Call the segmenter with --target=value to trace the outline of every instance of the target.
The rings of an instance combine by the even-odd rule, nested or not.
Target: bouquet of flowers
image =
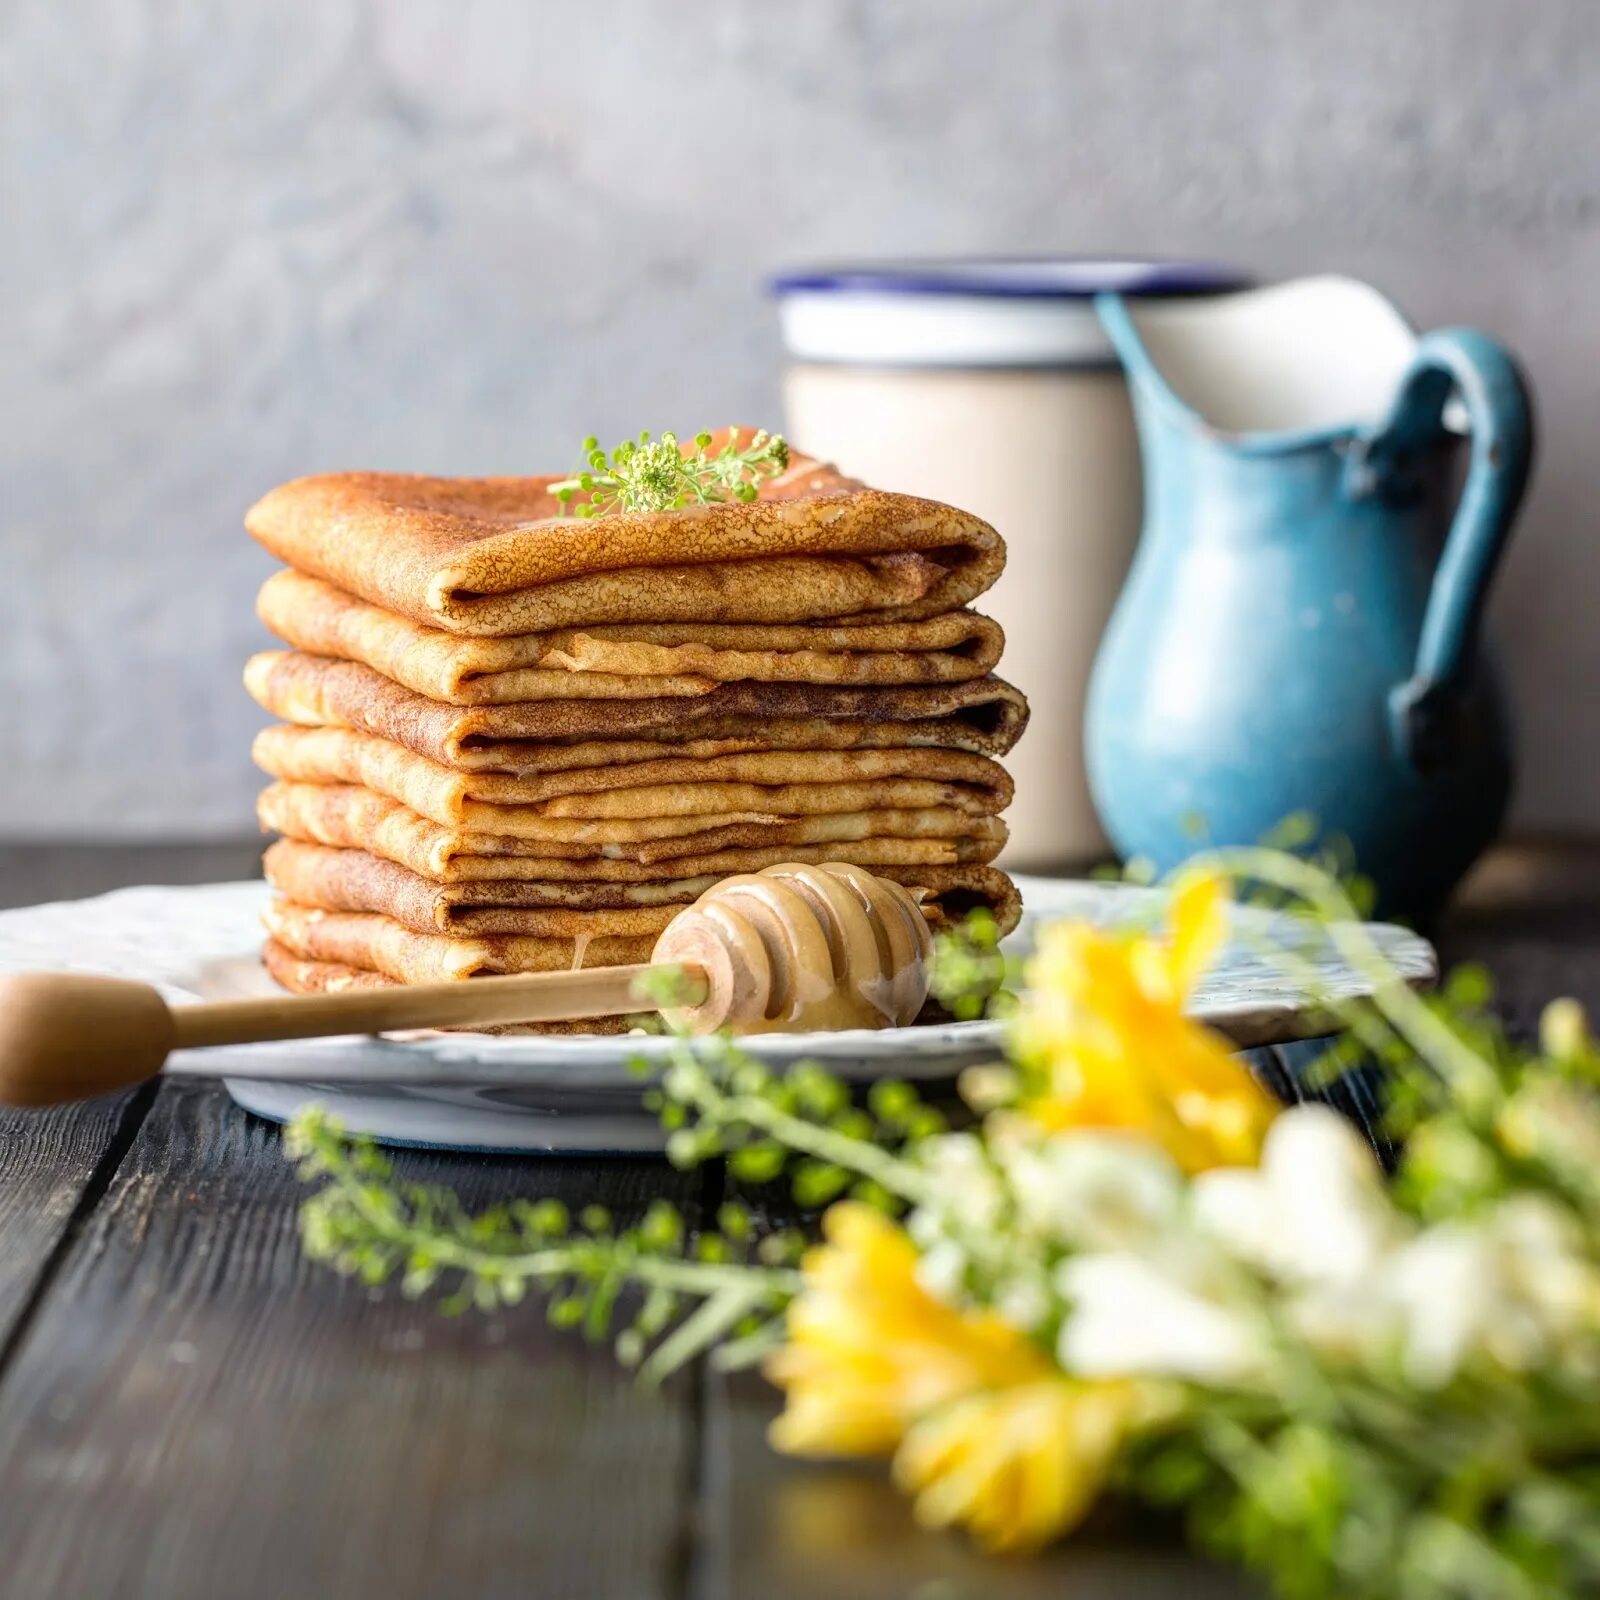
[[[774,1074],[726,1040],[680,1041],[655,1096],[678,1164],[719,1158],[754,1185],[784,1179],[820,1229],[762,1228],[744,1208],[724,1207],[715,1232],[694,1235],[662,1204],[632,1227],[532,1200],[470,1217],[448,1191],[397,1183],[388,1159],[312,1112],[292,1127],[290,1149],[317,1189],[302,1212],[305,1249],[339,1270],[489,1308],[544,1286],[552,1319],[607,1337],[651,1379],[704,1354],[727,1366],[759,1362],[785,1399],[771,1439],[784,1452],[886,1458],[924,1524],[962,1527],[994,1551],[1028,1550],[1067,1534],[1104,1492],[1180,1509],[1196,1544],[1259,1569],[1285,1597],[1529,1597],[1594,1592],[1600,1573],[1600,1057],[1572,1001],[1547,1009],[1538,1050],[1515,1047],[1492,1020],[1484,975],[1468,971],[1423,997],[1387,968],[1339,885],[1311,865],[1269,852],[1232,852],[1193,864],[1168,888],[1162,927],[1046,927],[1010,1008],[1008,1059],[963,1081],[973,1121],[956,1132],[905,1084],[878,1084],[864,1106],[819,1067]],[[1276,886],[1372,980],[1370,1000],[1334,1006],[1346,1028],[1327,1070],[1354,1047],[1382,1062],[1399,1168],[1388,1176],[1356,1129],[1320,1104],[1280,1109],[1222,1040],[1186,1017],[1183,1002],[1227,936],[1229,876]],[[1005,965],[981,926],[941,954],[941,982],[953,1005],[995,987]],[[1302,960],[1291,939],[1272,952],[1289,969]]]

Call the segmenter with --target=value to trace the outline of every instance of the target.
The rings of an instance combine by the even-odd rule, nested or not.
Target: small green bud
[[[798,1258],[803,1249],[803,1239],[793,1230],[786,1230],[761,1238],[756,1247],[756,1257],[760,1264],[771,1267],[786,1265]]]
[[[674,1248],[681,1242],[684,1230],[682,1219],[674,1207],[665,1202],[657,1201],[651,1205],[639,1228],[641,1239],[652,1248],[664,1250]]]
[[[702,1157],[702,1143],[697,1133],[691,1129],[680,1129],[671,1133],[666,1144],[666,1153],[671,1164],[680,1168],[691,1167],[697,1164]]]
[[[728,1158],[729,1169],[735,1177],[745,1182],[758,1183],[771,1181],[781,1173],[786,1159],[783,1148],[775,1144],[758,1144],[744,1147],[731,1153]]]
[[[869,1091],[869,1104],[875,1116],[884,1124],[894,1127],[902,1125],[918,1107],[919,1101],[915,1092],[905,1083],[893,1080],[879,1080]]]
[[[581,1296],[568,1296],[551,1301],[547,1311],[547,1319],[554,1326],[561,1328],[570,1328],[576,1326],[583,1318],[587,1304]]]
[[[731,1086],[739,1095],[758,1095],[765,1089],[769,1081],[769,1075],[765,1067],[755,1060],[751,1059],[739,1062],[731,1077]]]
[[[817,1209],[833,1201],[850,1183],[850,1175],[845,1170],[829,1163],[810,1161],[801,1166],[796,1173],[793,1182],[793,1197],[803,1209]]]
[[[1580,1058],[1593,1048],[1586,1013],[1578,1001],[1569,997],[1552,1001],[1544,1008],[1539,1024],[1540,1044],[1544,1054],[1557,1060],[1572,1060]]]

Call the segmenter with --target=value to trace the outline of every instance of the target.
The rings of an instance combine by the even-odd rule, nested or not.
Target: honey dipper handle
[[[170,1007],[156,988],[132,981],[67,973],[28,973],[0,978],[0,1104],[23,1107],[58,1105],[133,1086],[160,1072],[170,1052],[189,1048],[433,1027],[465,1027],[621,1015],[645,1009],[634,992],[634,981],[652,967],[638,966],[488,978],[408,988],[365,989],[306,996],[289,995]],[[703,1000],[709,986],[703,970],[684,965],[687,1004]],[[215,1074],[219,1069],[196,1057],[190,1066],[181,1055],[170,1070]]]
[[[311,995],[251,998],[172,1008],[177,1048],[247,1043],[424,1028],[474,1027],[622,1015],[648,1009],[634,990],[635,979],[653,969],[637,965],[498,977],[385,989],[357,989]]]

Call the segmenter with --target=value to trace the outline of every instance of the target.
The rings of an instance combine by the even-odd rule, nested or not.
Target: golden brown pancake
[[[947,810],[877,811],[753,823],[715,819],[714,826],[681,822],[681,834],[640,835],[632,823],[598,822],[581,825],[588,836],[579,840],[475,833],[442,825],[360,785],[278,783],[261,792],[256,810],[264,830],[338,847],[364,848],[441,881],[548,877],[561,881],[589,878],[642,882],[714,871],[745,871],[786,859],[848,860],[863,865],[984,862],[997,855],[1007,836],[1003,820]],[[811,846],[823,852],[815,857],[801,853]]]
[[[516,884],[442,885],[365,852],[281,840],[269,849],[263,862],[266,880],[290,902],[330,911],[381,913],[416,931],[449,935],[512,934],[542,939],[657,936],[694,895],[679,895],[668,904],[551,905],[539,894],[523,895]]]
[[[1004,565],[1004,544],[986,522],[943,504],[863,487],[798,454],[781,479],[762,482],[756,503],[728,502],[661,512],[624,512],[589,521],[559,515],[550,477],[455,479],[379,473],[344,473],[298,480],[269,492],[246,516],[248,531],[285,563],[399,615],[455,633],[500,637],[611,622],[776,623],[921,620],[959,609],[992,585]]]
[[[415,932],[389,917],[377,914],[327,912],[278,899],[269,903],[262,916],[269,935],[296,957],[376,971],[405,983],[442,982],[487,975],[565,970],[648,961],[656,936],[558,937],[500,936],[453,938]]]
[[[379,913],[419,932],[465,937],[500,935],[565,938],[658,934],[676,914],[727,874],[715,873],[645,884],[508,880],[442,883],[364,851],[281,840],[266,851],[266,879],[289,901],[330,911]],[[1014,925],[1021,908],[1012,883],[995,869],[980,865],[942,866],[923,864],[877,866],[881,875],[926,893],[925,908],[934,927],[945,926],[979,904],[990,910],[1007,930]]]
[[[365,665],[296,653],[266,652],[251,658],[244,676],[249,691],[266,710],[299,725],[351,727],[400,743],[442,765],[463,770],[538,773],[661,759],[663,743],[686,759],[778,749],[805,750],[936,747],[1000,756],[1011,748],[1027,723],[1027,704],[1017,689],[992,676],[957,684],[856,689],[806,685],[728,684],[693,700],[548,701],[522,705],[457,708],[408,690]]]
[[[1001,653],[1004,638],[997,623],[972,611],[958,611],[915,622],[863,624],[856,627],[685,623],[619,624],[502,638],[462,637],[408,620],[345,594],[331,585],[291,569],[270,577],[258,597],[258,615],[271,632],[308,654],[360,662],[420,694],[458,705],[510,704],[549,699],[632,699],[702,695],[720,683],[746,680],[824,684],[906,684],[967,681],[988,674]]]
[[[964,752],[933,749],[752,753],[693,761],[667,757],[655,762],[523,776],[454,772],[398,744],[348,729],[278,725],[262,731],[252,749],[257,764],[274,777],[293,782],[359,784],[397,800],[440,824],[488,833],[527,834],[527,825],[543,819],[695,819],[769,820],[879,808],[945,807],[978,815],[996,815],[1011,800],[1011,780],[997,762]]]
[[[283,988],[296,993],[339,992],[356,988],[390,988],[400,986],[396,980],[379,973],[342,964],[302,959],[295,956],[276,940],[269,937],[263,944],[263,962],[268,972]],[[498,1025],[472,1030],[501,1035],[615,1035],[631,1032],[636,1020],[627,1016],[519,1025]]]

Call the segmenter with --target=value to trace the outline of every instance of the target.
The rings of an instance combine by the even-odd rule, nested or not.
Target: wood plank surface
[[[132,1136],[154,1092],[114,1095],[62,1110],[23,1112],[0,1110],[0,1367],[22,1328],[45,1279],[53,1269],[72,1232],[88,1216]]]
[[[93,1209],[154,1098],[154,1091],[118,1095],[55,1111],[0,1111],[0,1368],[69,1237]],[[100,892],[140,881],[200,882],[219,876],[254,876],[260,851],[253,841],[197,849],[162,846],[103,847],[52,843],[0,846],[0,908]]]
[[[547,1328],[538,1306],[447,1320],[433,1307],[365,1290],[301,1259],[294,1225],[299,1188],[280,1155],[278,1131],[236,1109],[218,1088],[166,1085],[97,1213],[76,1243],[0,1385],[0,1538],[8,1574],[5,1592],[45,1600],[110,1595],[168,1600],[287,1595],[415,1597],[648,1596],[677,1594],[687,1557],[686,1485],[697,1447],[694,1376],[643,1394],[605,1351]],[[659,1193],[689,1205],[699,1188],[660,1164],[507,1160],[415,1154],[403,1158],[408,1176],[454,1183],[472,1201],[543,1192],[626,1210]]]
[[[708,1376],[699,1521],[704,1531],[691,1577],[694,1600],[1011,1600],[1167,1600],[1180,1593],[1188,1600],[1245,1600],[1262,1592],[1242,1575],[1188,1556],[1174,1530],[1104,1517],[1066,1543],[1029,1561],[984,1557],[961,1535],[925,1533],[915,1525],[907,1500],[895,1490],[882,1463],[814,1463],[778,1457],[765,1443],[765,1428],[778,1409],[774,1392],[752,1373]]]

